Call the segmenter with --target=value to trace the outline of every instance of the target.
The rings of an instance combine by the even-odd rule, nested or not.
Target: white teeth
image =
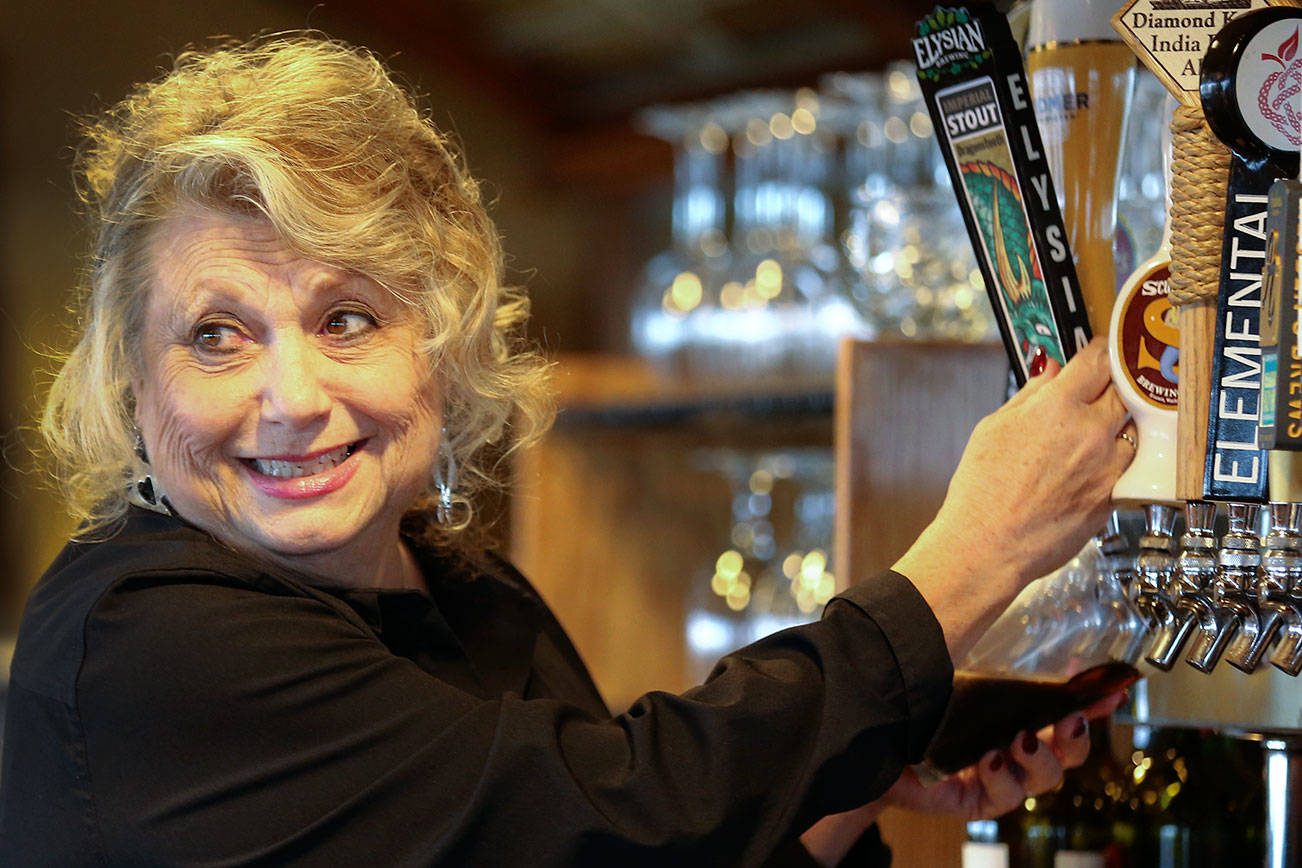
[[[302,462],[268,459],[250,459],[249,462],[258,473],[268,476],[280,478],[296,478],[318,474],[334,468],[344,461],[352,452],[352,446],[348,445],[310,460]]]

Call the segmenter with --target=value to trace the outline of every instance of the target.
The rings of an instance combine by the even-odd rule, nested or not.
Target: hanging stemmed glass
[[[1119,289],[1139,264],[1151,257],[1160,247],[1166,215],[1166,184],[1163,156],[1169,148],[1163,141],[1162,124],[1140,122],[1127,124],[1119,168],[1117,206],[1116,272]],[[1132,116],[1139,119],[1168,116],[1170,112],[1166,104],[1168,94],[1163,84],[1142,65],[1136,74],[1132,103]]]
[[[814,619],[836,590],[829,560],[834,504],[832,454],[828,448],[804,448],[770,451],[707,449],[693,455],[693,466],[721,476],[729,486],[731,519],[728,536],[719,553],[710,555],[689,592],[686,628],[689,657],[695,678],[703,678],[720,654],[776,631]]]
[[[909,338],[984,340],[993,336],[994,321],[953,190],[911,64],[891,63],[882,77],[841,75],[827,78],[827,83],[865,112],[864,122],[854,139],[846,141],[850,210],[847,256],[858,264],[861,284],[851,295],[864,301],[867,316],[884,332],[894,332]]]
[[[888,199],[892,183],[882,123],[884,119],[884,83],[881,74],[839,72],[824,76],[819,83],[824,93],[824,119],[836,132],[842,143],[838,182],[840,213],[838,238],[845,276],[842,281],[843,291],[864,320],[869,331],[881,331],[883,326],[878,270],[889,270],[889,258],[879,255],[874,259],[870,251],[871,213],[874,203]],[[886,322],[886,328],[893,332],[898,324]]]
[[[720,552],[711,555],[692,583],[687,599],[686,636],[692,678],[700,680],[706,676],[719,656],[745,644],[751,638],[748,611],[757,592],[762,597],[771,595],[757,587],[757,580],[766,573],[766,566],[777,550],[770,514],[772,507],[772,477],[757,470],[755,453],[737,449],[702,449],[692,456],[692,467],[720,476],[728,484],[731,521],[727,539]]]
[[[792,516],[787,553],[780,561],[781,581],[793,610],[788,606],[789,622],[780,626],[787,626],[816,618],[835,592],[835,582],[830,555],[832,545],[835,509],[834,462],[832,451],[826,447],[786,451],[773,457],[776,472],[793,486]]]
[[[716,369],[742,374],[830,372],[834,363],[836,337],[862,333],[861,323],[839,293],[839,256],[834,242],[832,205],[826,189],[836,140],[819,127],[817,97],[811,90],[796,93],[760,92],[739,95],[722,110],[732,137],[734,160],[734,221],[731,236],[733,260],[728,279],[720,291],[717,323],[703,339]]]
[[[674,175],[670,246],[650,259],[644,266],[632,312],[632,345],[639,355],[678,367],[692,351],[694,319],[709,319],[711,309],[718,306],[718,294],[730,260],[726,234],[726,197],[723,185],[729,136],[713,118],[710,105],[695,105],[649,107],[637,116],[639,129],[674,145]]]

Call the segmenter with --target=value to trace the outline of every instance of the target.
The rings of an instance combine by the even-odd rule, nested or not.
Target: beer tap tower
[[[1237,17],[1229,10],[1194,14],[1170,9],[1181,4],[1128,0],[1112,19],[1115,27],[1180,103],[1174,117],[1172,294],[1178,306],[1180,327],[1179,433],[1176,495],[1187,504],[1181,550],[1159,604],[1149,603],[1153,632],[1145,659],[1153,666],[1133,708],[1136,723],[1205,727],[1262,741],[1266,749],[1267,866],[1302,865],[1302,537],[1297,533],[1302,489],[1280,471],[1293,463],[1258,439],[1259,411],[1271,404],[1274,371],[1262,357],[1262,327],[1270,328],[1271,260],[1277,264],[1302,250],[1281,243],[1277,229],[1268,241],[1267,215],[1284,206],[1267,194],[1275,180],[1296,174],[1299,138],[1298,83],[1302,83],[1302,10],[1295,3],[1253,1]],[[1226,502],[1230,530],[1218,542],[1214,535],[1215,501]],[[1270,532],[1261,540],[1257,533],[1261,504],[1269,502]],[[1156,579],[1142,584],[1138,599],[1159,599]],[[1275,293],[1297,291],[1286,282]]]
[[[1112,494],[1119,508],[1143,508],[1147,527],[1133,571],[1122,565],[1116,519],[1100,536],[1099,596],[1117,601],[1110,588],[1129,586],[1128,602],[1150,626],[1146,642],[1096,642],[1124,666],[1143,657],[1153,666],[1135,691],[1134,722],[1154,726],[1208,727],[1265,742],[1267,758],[1267,866],[1302,865],[1302,608],[1302,461],[1262,447],[1302,450],[1302,412],[1287,405],[1302,395],[1302,347],[1295,346],[1302,288],[1302,182],[1280,195],[1276,180],[1296,174],[1302,115],[1302,10],[1295,0],[1146,0],[1095,0],[1036,0],[1028,43],[1029,85],[1003,19],[987,4],[939,8],[917,24],[918,73],[1019,384],[1032,374],[1028,353],[1036,344],[1062,362],[1090,331],[1110,334],[1113,376],[1139,428],[1136,459]],[[1130,61],[1097,25],[1099,12],[1174,96],[1169,242],[1128,281],[1114,306],[1110,256],[1117,156],[1095,151],[1122,141],[1120,128],[1101,136],[1100,120],[1121,127],[1129,84]],[[1230,529],[1219,541],[1214,534],[1217,502],[1225,503]],[[1263,541],[1258,534],[1258,516],[1269,501],[1272,526]],[[1274,422],[1272,442],[1258,440],[1258,423]],[[1277,336],[1275,354],[1262,356],[1266,331]],[[1009,182],[994,196],[988,179],[996,174]],[[1186,533],[1175,538],[1175,520],[1183,506]],[[1024,239],[1010,259],[1007,239]],[[1079,257],[1074,264],[1064,241],[1069,238]],[[1094,670],[1061,673],[1074,681]],[[1265,407],[1283,407],[1267,420]]]

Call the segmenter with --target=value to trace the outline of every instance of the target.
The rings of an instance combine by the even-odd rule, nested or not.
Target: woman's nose
[[[323,378],[325,360],[313,345],[310,336],[298,334],[279,334],[272,342],[264,355],[265,377],[262,399],[262,417],[266,421],[298,426],[308,423],[328,413],[330,408],[330,401]]]

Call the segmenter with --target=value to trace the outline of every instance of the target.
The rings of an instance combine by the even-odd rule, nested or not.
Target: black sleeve
[[[865,831],[837,865],[837,868],[889,868],[891,861],[891,849],[881,840],[879,827],[875,824]],[[764,865],[764,868],[822,868],[819,862],[813,858],[800,842],[797,836],[782,844]]]
[[[77,696],[96,808],[111,859],[125,864],[624,865],[758,865],[818,817],[858,806],[883,793],[906,763],[918,759],[946,704],[952,674],[938,624],[907,579],[886,574],[834,601],[820,622],[771,636],[724,659],[707,683],[680,696],[651,693],[615,719],[595,719],[564,703],[507,696],[487,702],[433,678],[317,599],[267,594],[203,577],[156,577],[127,581],[103,598],[90,619]]]

